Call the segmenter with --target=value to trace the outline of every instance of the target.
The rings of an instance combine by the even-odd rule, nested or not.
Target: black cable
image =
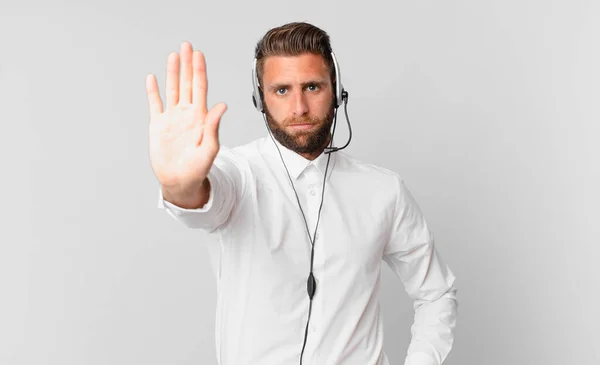
[[[341,150],[347,147],[349,144],[352,138],[352,130],[349,119],[347,110],[348,98],[349,94],[346,90],[342,91],[342,98],[344,102],[344,108],[345,116],[346,118],[349,131],[349,136],[348,140],[344,146],[340,147],[331,147],[325,149],[327,150],[323,152],[327,154]],[[335,121],[336,117],[334,120],[334,124],[332,136],[335,132]],[[337,107],[336,109],[336,116],[337,114]]]
[[[332,147],[337,121],[337,115],[338,107],[335,108],[334,115],[333,129],[331,135],[329,147],[326,147],[324,152],[328,155],[326,167],[323,180],[321,199],[314,233],[312,239],[306,217],[301,205],[297,192],[295,188],[288,169],[280,150],[268,125],[266,118],[266,113],[262,113],[264,121],[270,136],[277,149],[278,153],[286,171],[289,180],[293,190],[304,221],[311,247],[310,269],[309,276],[307,280],[307,290],[309,297],[309,308],[307,321],[305,329],[303,344],[300,356],[300,365],[302,365],[303,355],[306,345],[312,309],[312,300],[316,291],[316,282],[313,274],[314,252],[314,243],[316,239],[321,212],[324,200],[324,193],[331,153],[346,148],[349,144],[352,137],[352,133],[347,111],[348,93],[343,90],[342,95],[344,102],[345,115],[349,129],[349,138],[345,145],[341,147]]]
[[[300,209],[304,220],[308,236],[312,246],[314,246],[314,238],[310,238],[310,232],[306,218],[306,217],[300,203],[298,195],[295,188],[287,167],[278,146],[275,142],[274,138],[267,124],[267,128],[272,139],[277,149],[281,159],[284,165],[288,178],[293,189]],[[328,168],[330,156],[329,155],[326,167],[326,173]],[[264,114],[263,114],[266,124],[266,118]],[[311,263],[311,272],[312,270],[312,261]],[[319,215],[320,217],[320,208],[319,210]],[[319,218],[317,220],[317,226],[318,222]],[[316,228],[315,233],[316,235]],[[321,204],[322,207],[322,201]]]
[[[264,113],[263,116],[271,137],[278,151],[281,160],[287,173],[287,175],[295,195],[304,220],[308,236],[311,243],[311,249],[310,270],[309,277],[307,281],[307,289],[309,296],[309,309],[307,321],[305,329],[303,344],[300,357],[300,365],[302,365],[303,354],[305,349],[312,310],[312,301],[314,294],[316,291],[316,285],[313,273],[314,253],[314,244],[316,237],[316,233],[317,231],[324,199],[324,194],[326,178],[327,178],[328,168],[331,156],[329,153],[328,157],[323,182],[321,199],[315,230],[311,239],[310,230],[296,190],[280,150],[270,130]],[[331,134],[330,147],[333,143],[333,133]],[[335,115],[334,120],[337,118]],[[335,114],[337,115],[337,109]]]

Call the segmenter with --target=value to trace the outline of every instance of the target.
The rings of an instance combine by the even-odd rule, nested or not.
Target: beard
[[[264,106],[266,119],[269,127],[273,135],[278,142],[285,147],[299,154],[309,154],[323,150],[329,138],[334,115],[333,101],[325,118],[312,117],[288,118],[280,122],[275,120],[266,106]],[[293,133],[288,133],[284,127],[297,123],[317,125],[316,129],[306,131],[300,130]]]

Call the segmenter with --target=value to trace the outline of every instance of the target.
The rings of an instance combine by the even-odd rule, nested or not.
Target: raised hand
[[[165,198],[181,206],[189,207],[203,205],[203,197],[200,189],[208,186],[206,178],[220,147],[218,133],[221,118],[227,108],[226,104],[219,103],[207,111],[207,86],[206,66],[204,55],[199,51],[193,51],[191,44],[185,41],[181,46],[181,56],[175,52],[169,54],[167,61],[166,90],[166,104],[164,110],[155,75],[149,74],[145,80],[150,112],[149,137],[149,152],[152,169],[161,185]]]

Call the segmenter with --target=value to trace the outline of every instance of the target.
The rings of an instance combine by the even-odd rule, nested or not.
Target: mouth
[[[315,124],[303,123],[300,123],[296,124],[290,124],[289,127],[293,129],[300,130],[304,130],[311,129],[314,125]]]

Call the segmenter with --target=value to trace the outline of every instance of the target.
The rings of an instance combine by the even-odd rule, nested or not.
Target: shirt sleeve
[[[434,238],[417,203],[402,180],[397,176],[397,195],[390,238],[384,249],[383,259],[401,280],[408,295],[413,300],[414,320],[411,330],[412,337],[408,348],[405,365],[441,365],[452,348],[458,305],[456,296],[455,277],[450,269],[443,261],[435,247]]]
[[[229,220],[230,216],[243,196],[245,190],[247,169],[243,160],[240,155],[235,153],[222,145],[207,176],[211,186],[209,198],[207,202],[202,208],[192,209],[183,208],[165,200],[162,194],[162,190],[159,188],[158,208],[163,209],[172,217],[189,228],[206,230],[207,232],[211,232],[224,225]]]

